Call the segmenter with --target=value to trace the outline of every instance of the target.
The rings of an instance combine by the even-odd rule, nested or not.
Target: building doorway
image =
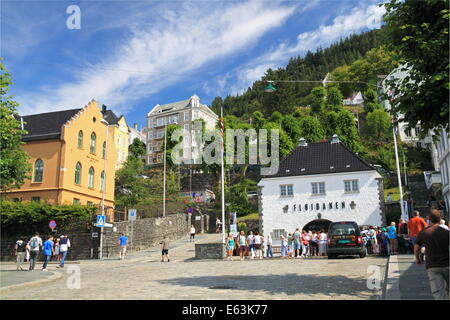
[[[326,219],[315,219],[317,220],[313,220],[306,224],[303,228],[303,230],[310,231],[319,231],[323,229],[326,233],[327,232],[331,221]]]

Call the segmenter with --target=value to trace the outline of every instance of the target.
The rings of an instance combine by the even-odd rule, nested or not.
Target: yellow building
[[[103,194],[105,207],[113,208],[114,204],[114,190],[116,155],[114,140],[114,126],[107,126],[103,119],[103,115],[95,100],[91,100],[84,108],[23,116],[23,128],[29,132],[21,138],[25,143],[22,147],[28,154],[33,167],[31,180],[26,180],[21,188],[13,190],[7,192],[6,197],[18,201],[47,201],[51,203],[66,204],[78,203],[84,205],[101,206]]]
[[[102,113],[105,120],[112,126],[113,130],[114,141],[116,149],[116,170],[121,168],[126,161],[128,157],[128,153],[129,129],[125,119],[123,115],[117,117],[112,110],[107,110],[107,106],[102,105]]]

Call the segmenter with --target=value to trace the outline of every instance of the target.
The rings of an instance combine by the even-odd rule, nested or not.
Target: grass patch
[[[384,190],[384,196],[385,202],[387,202],[387,198],[389,193],[391,193],[392,201],[395,202],[400,200],[400,197],[399,188],[397,187],[393,188],[387,189]]]
[[[253,213],[240,217],[237,218],[237,221],[240,222],[246,220],[259,220],[259,213],[257,212],[258,213]]]

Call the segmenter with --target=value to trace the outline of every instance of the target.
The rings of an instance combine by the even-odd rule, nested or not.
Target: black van
[[[339,255],[359,255],[360,258],[364,258],[366,256],[366,252],[360,231],[357,223],[350,221],[343,221],[341,222],[332,222],[329,227],[328,232],[328,243],[327,254],[329,259],[335,258]]]

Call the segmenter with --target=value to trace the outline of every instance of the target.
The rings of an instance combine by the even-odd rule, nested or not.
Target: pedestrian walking
[[[195,233],[196,231],[194,225],[191,225],[190,232],[190,243],[191,241],[195,242]]]
[[[250,253],[250,258],[253,259],[254,259],[255,255],[254,244],[254,236],[252,231],[250,231],[248,236],[247,237],[247,241]]]
[[[296,229],[293,236],[294,238],[294,244],[295,258],[300,258],[301,252],[300,254],[301,246],[301,233],[299,229],[300,228],[296,228]]]
[[[61,259],[60,250],[60,239],[58,238],[55,239],[54,248],[54,255],[57,262],[58,260],[58,263]]]
[[[128,242],[128,235],[123,233],[122,232],[120,238],[119,236],[119,241],[118,243],[120,247],[119,256],[119,260],[124,260],[126,254]]]
[[[216,220],[216,233],[219,233],[221,228],[222,223],[220,219],[218,217]]]
[[[319,242],[316,231],[313,231],[312,234],[310,242],[310,252],[311,256],[317,256],[318,254],[318,240]]]
[[[388,228],[388,235],[391,247],[391,254],[397,254],[398,245],[397,236],[397,230],[395,226],[395,222],[391,222],[391,224]]]
[[[327,236],[323,229],[322,229],[319,236],[319,255],[322,256],[326,255],[327,251]]]
[[[269,258],[273,258],[273,249],[272,251],[273,246],[273,242],[271,237],[270,234],[267,237],[267,246],[266,257]]]
[[[262,255],[262,251],[263,237],[258,234],[260,233],[256,232],[255,233],[254,238],[254,242],[255,248],[256,258],[263,259]]]
[[[282,258],[284,258],[288,257],[288,241],[284,235],[282,235],[280,236],[281,240],[281,254]]]
[[[440,223],[441,215],[439,211],[435,209],[431,211],[430,218],[430,223],[431,225],[425,228],[418,233],[414,249],[415,258],[417,264],[421,264],[420,253],[421,246],[424,245],[426,252],[426,258],[425,263],[430,283],[430,285],[433,297],[437,300],[449,300],[449,230],[440,227]]]
[[[165,236],[163,240],[160,242],[162,251],[162,257],[161,262],[165,262],[164,261],[165,256],[167,258],[167,262],[170,262],[169,255],[169,246],[170,244],[168,236]]]
[[[26,251],[27,243],[22,239],[18,239],[15,245],[15,249],[16,261],[17,262],[16,267],[18,271],[23,269],[22,265],[23,265],[26,255]]]
[[[229,233],[228,236],[226,245],[227,251],[227,260],[233,261],[233,252],[235,243],[234,240],[232,233]]]
[[[48,241],[45,241],[43,246],[44,260],[42,271],[47,271],[47,266],[51,259],[53,255],[54,251],[53,247],[54,245],[53,240],[53,236],[49,236],[47,240]]]
[[[424,228],[428,225],[427,224],[424,219],[420,217],[420,213],[418,211],[414,211],[414,217],[410,219],[408,223],[409,237],[412,242],[413,245],[415,245],[416,238],[418,233]]]
[[[30,271],[34,271],[35,265],[39,254],[40,248],[41,248],[43,244],[42,240],[39,236],[39,232],[36,232],[34,237],[33,237],[29,240],[28,244],[30,255],[30,265],[29,269]]]
[[[60,264],[56,267],[59,268],[63,268],[65,263],[65,260],[67,256],[68,252],[68,250],[71,245],[70,241],[67,235],[61,235],[60,240],[60,251],[61,257]]]
[[[244,260],[244,256],[247,248],[247,243],[244,231],[241,231],[239,235],[237,241],[238,239],[239,248],[240,260]]]
[[[288,235],[287,242],[288,240],[288,256],[289,258],[293,258],[294,255],[293,250],[293,243],[294,241],[293,234],[291,231]]]

